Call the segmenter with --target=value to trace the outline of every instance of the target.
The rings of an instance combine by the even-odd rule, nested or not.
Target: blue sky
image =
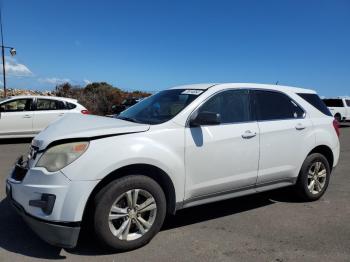
[[[91,1],[3,0],[3,20],[5,39],[5,44],[16,47],[18,54],[14,59],[8,58],[8,87],[39,89],[52,89],[57,82],[66,81],[82,85],[90,81],[105,81],[124,89],[160,90],[177,84],[208,82],[245,82],[276,83],[316,89],[322,96],[350,95],[350,1],[346,0],[321,1],[281,0],[241,0],[225,0],[127,1]]]

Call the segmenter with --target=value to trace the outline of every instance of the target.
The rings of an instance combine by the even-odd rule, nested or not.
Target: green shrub
[[[106,115],[112,113],[112,106],[121,104],[124,99],[129,98],[141,98],[149,96],[150,94],[146,92],[139,91],[127,92],[113,86],[105,82],[95,82],[89,84],[84,87],[77,86],[73,86],[69,83],[65,83],[57,86],[55,92],[56,96],[73,98],[78,100],[78,102],[87,108],[92,114],[101,115]]]

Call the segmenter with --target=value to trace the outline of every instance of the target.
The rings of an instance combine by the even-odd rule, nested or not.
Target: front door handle
[[[299,123],[300,124],[297,124],[295,128],[297,129],[295,130],[302,130],[306,128],[303,124]]]
[[[255,132],[253,132],[249,130],[245,131],[242,135],[242,138],[247,139],[249,139],[254,137],[258,134]]]
[[[23,118],[31,118],[31,115],[24,115]]]
[[[59,116],[62,116],[66,113],[60,113]]]

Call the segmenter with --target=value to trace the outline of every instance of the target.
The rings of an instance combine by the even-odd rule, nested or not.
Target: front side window
[[[259,91],[261,90],[253,92],[255,93],[255,103],[254,103],[256,111],[257,119],[261,121],[276,120],[292,119],[303,118],[304,116],[304,111],[290,98],[286,95],[282,93],[271,91]]]
[[[181,111],[204,92],[204,90],[194,89],[168,89],[170,90],[165,90],[158,93],[149,97],[130,107],[126,110],[121,113],[116,118],[129,121],[140,123],[154,124],[158,124],[163,123],[171,119],[177,115]]]
[[[350,100],[346,100],[346,103],[349,108],[350,106]]]
[[[48,99],[37,99],[36,108],[38,110],[57,110],[64,109],[65,107],[64,102],[56,100]]]
[[[344,107],[344,103],[343,103],[342,99],[323,99],[323,100],[327,107]]]
[[[246,90],[227,90],[215,95],[206,102],[199,108],[198,112],[212,112],[220,115],[221,123],[225,124],[229,123],[233,123],[246,122],[251,120],[250,113],[250,107],[249,92]]]
[[[12,100],[4,103],[0,105],[0,111],[3,112],[15,112],[26,111],[30,111],[31,109],[31,99],[18,99],[16,100]]]

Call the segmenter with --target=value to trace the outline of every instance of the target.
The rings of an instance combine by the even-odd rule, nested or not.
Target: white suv
[[[332,114],[338,122],[346,121],[350,121],[350,97],[340,97],[338,98],[331,98],[323,99],[323,100],[326,105],[330,110]]]
[[[130,250],[146,244],[161,229],[166,213],[174,214],[179,209],[282,187],[293,186],[298,194],[307,201],[319,199],[324,193],[328,185],[332,169],[337,165],[339,154],[338,128],[328,109],[314,91],[290,87],[253,84],[199,84],[177,87],[159,92],[124,111],[116,119],[94,116],[69,115],[54,123],[34,138],[28,160],[20,158],[7,181],[7,193],[13,204],[35,232],[49,243],[63,247],[72,247],[76,245],[82,222],[87,221],[104,244],[117,250]]]
[[[66,114],[80,113],[87,114],[88,112],[86,108],[76,102],[77,100],[68,98],[47,96],[16,96],[0,101],[0,138],[32,137],[37,134],[45,128],[52,122],[60,118]]]

